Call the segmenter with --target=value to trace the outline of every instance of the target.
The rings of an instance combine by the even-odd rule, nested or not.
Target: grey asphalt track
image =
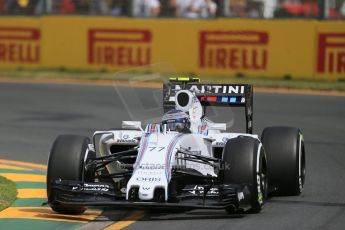
[[[306,144],[307,158],[307,175],[305,189],[302,195],[298,197],[274,197],[266,205],[260,214],[240,216],[230,216],[222,211],[215,211],[195,210],[190,212],[177,214],[151,213],[147,212],[145,217],[127,228],[132,229],[234,229],[345,229],[345,97],[256,93],[254,99],[254,132],[259,133],[267,126],[293,126],[300,127],[303,131]],[[150,114],[163,113],[155,107],[160,103],[161,91],[157,89],[120,87],[116,90],[112,87],[75,85],[31,84],[0,83],[0,158],[46,164],[49,150],[56,136],[63,133],[80,134],[90,136],[93,131],[116,127],[120,126],[120,121],[135,118],[141,118],[143,113]],[[235,120],[234,130],[238,130],[238,124],[243,124],[240,118],[242,114],[237,111],[227,113],[214,111],[213,114],[222,121]],[[124,216],[125,211],[115,211],[112,221]],[[129,111],[123,100],[133,107]],[[102,227],[101,222],[91,228]],[[146,108],[144,112],[141,106]]]

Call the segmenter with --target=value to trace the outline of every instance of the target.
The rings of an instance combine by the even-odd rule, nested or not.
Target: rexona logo
[[[345,74],[345,33],[319,33],[318,38],[318,44],[317,67],[317,71],[318,73],[341,74]]]
[[[199,67],[203,68],[237,70],[267,70],[268,54],[267,47],[269,40],[269,36],[267,32],[247,31],[200,31],[199,52]]]
[[[39,30],[34,28],[10,27],[0,27],[0,64],[36,64],[40,62],[40,41],[41,35]]]
[[[151,47],[152,35],[150,31],[146,30],[118,29],[90,29],[88,33],[88,60],[89,64],[98,65],[104,65],[112,67],[131,66],[139,66],[151,64]]]

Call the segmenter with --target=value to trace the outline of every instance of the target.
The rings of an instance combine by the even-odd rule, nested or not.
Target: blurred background
[[[345,0],[182,0],[85,0],[0,0],[0,15],[30,15],[34,16],[43,15],[62,15],[66,14],[77,15],[98,15],[118,17],[157,17],[170,18],[174,17],[193,18],[215,18],[219,17],[242,18],[260,18],[264,19],[281,18],[315,18],[333,20],[345,18]]]
[[[282,79],[292,79],[332,81],[345,81],[345,0],[0,0],[0,73],[9,78],[19,73],[3,71],[31,70],[36,69],[40,73],[27,73],[28,78],[37,77],[44,70],[58,70],[53,75],[61,74],[61,70],[72,71],[97,72],[91,79],[109,79],[114,76],[104,76],[104,72],[111,73],[146,66],[153,72],[152,65],[164,63],[171,66],[168,70],[180,74],[193,74],[214,78],[218,76]],[[120,80],[129,80],[125,77]],[[73,78],[75,74],[68,75]],[[79,78],[85,79],[86,75]]]

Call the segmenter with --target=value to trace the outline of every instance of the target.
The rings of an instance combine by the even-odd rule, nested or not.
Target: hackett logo
[[[39,30],[34,28],[10,27],[0,27],[0,63],[27,64],[36,64],[40,62],[40,41],[41,35]]]
[[[151,47],[152,35],[150,31],[146,30],[118,29],[90,29],[88,33],[88,63],[94,65],[104,65],[112,67],[131,66],[139,66],[151,64]]]
[[[317,68],[318,73],[341,74],[345,74],[345,33],[320,33],[318,36],[318,45]]]
[[[200,31],[199,52],[199,67],[202,68],[218,69],[239,70],[267,70],[268,54],[267,47],[269,40],[269,36],[267,32],[247,31]]]

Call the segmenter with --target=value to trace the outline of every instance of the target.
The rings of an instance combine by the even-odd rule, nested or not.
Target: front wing
[[[236,211],[245,211],[249,210],[252,197],[250,184],[242,184],[238,185],[234,184],[212,185],[207,185],[203,186],[197,185],[187,186],[180,195],[168,200],[168,202],[150,201],[151,202],[135,200],[127,201],[121,191],[116,191],[111,183],[91,183],[78,181],[60,180],[56,180],[52,185],[52,192],[53,196],[51,202],[55,204],[60,204],[66,206],[110,206],[114,207],[142,209],[155,208],[169,208],[189,210],[192,209],[228,209]]]

